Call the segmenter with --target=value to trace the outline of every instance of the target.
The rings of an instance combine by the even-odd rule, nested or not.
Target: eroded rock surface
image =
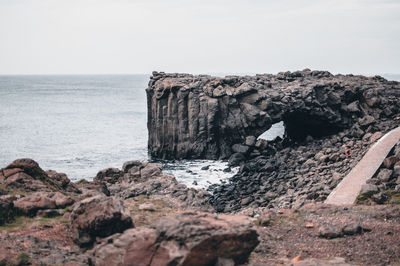
[[[221,78],[199,75],[154,73],[147,88],[148,108],[149,149],[153,156],[163,158],[190,158],[229,159],[229,165],[240,165],[240,171],[225,184],[209,187],[212,194],[211,203],[218,212],[233,212],[249,207],[288,208],[299,207],[308,202],[323,201],[342,179],[362,157],[369,147],[387,132],[397,126],[400,119],[400,83],[386,80],[379,76],[371,77],[348,75],[333,75],[328,72],[304,70],[303,71],[280,73],[276,75],[237,76]],[[285,127],[285,136],[271,141],[256,138],[276,123],[282,121]],[[400,166],[393,166],[393,172],[400,171]],[[389,172],[382,174],[382,178],[388,178]]]
[[[129,228],[133,227],[132,220],[123,203],[121,200],[114,197],[106,197],[99,195],[82,200],[72,207],[72,213],[70,214],[69,221],[74,241],[82,247],[88,247],[95,241],[96,237],[106,237],[116,233],[120,233]]]
[[[332,134],[357,125],[354,129],[365,128],[374,124],[381,118],[391,118],[399,112],[400,83],[388,81],[378,76],[372,78],[350,75],[332,75],[327,71],[301,71],[280,73],[276,75],[265,74],[253,76],[229,76],[222,78],[201,75],[153,73],[147,90],[148,108],[149,150],[152,156],[169,159],[181,158],[206,158],[210,159],[227,158],[234,152],[247,153],[249,147],[237,145],[246,145],[246,138],[258,137],[275,123],[283,121],[286,127],[286,137],[293,140],[302,140],[309,136],[316,138]]]
[[[258,236],[255,230],[251,228],[251,221],[245,216],[217,215],[205,213],[192,212],[188,212],[178,216],[162,218],[151,226],[142,228],[128,230],[122,234],[105,239],[103,243],[93,249],[94,263],[96,265],[185,265],[214,265],[220,260],[224,260],[232,265],[240,264],[246,262],[251,252],[258,244]]]

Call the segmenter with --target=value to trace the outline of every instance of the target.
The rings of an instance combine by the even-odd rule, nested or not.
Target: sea
[[[17,158],[33,158],[45,170],[51,169],[66,173],[71,180],[76,181],[82,179],[92,180],[99,170],[110,167],[121,168],[123,163],[130,160],[155,161],[163,164],[164,172],[174,175],[178,181],[190,187],[205,188],[212,184],[223,183],[237,172],[237,168],[229,169],[226,161],[197,160],[167,161],[158,161],[149,157],[147,147],[148,132],[147,127],[147,104],[145,91],[150,75],[23,75],[6,76],[2,75],[0,79],[0,168],[4,167]],[[283,134],[283,125],[278,123],[260,137],[267,139],[272,139]],[[392,75],[387,78],[400,80],[400,75]]]

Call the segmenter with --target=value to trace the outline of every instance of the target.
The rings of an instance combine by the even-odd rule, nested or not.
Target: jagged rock
[[[238,144],[234,144],[232,147],[232,151],[236,153],[240,153],[245,154],[249,151],[249,147],[245,145]]]
[[[361,118],[359,122],[360,126],[365,127],[366,127],[374,123],[375,123],[375,118],[372,116],[368,115],[366,116],[362,118]]]
[[[51,189],[42,182],[38,180],[35,179],[29,175],[23,172],[18,172],[8,177],[4,182],[8,191],[11,192],[16,191],[16,193],[21,192],[43,191],[47,191],[49,192],[53,190]]]
[[[396,156],[392,156],[385,158],[385,160],[383,162],[384,166],[389,169],[392,169],[397,162],[400,161],[400,158]]]
[[[3,183],[10,189],[17,192],[45,191],[62,191],[63,189],[58,183],[47,175],[34,160],[27,158],[19,159],[14,161],[5,168],[1,170],[0,179],[0,184]]]
[[[241,164],[239,163],[245,160],[245,156],[241,153],[235,153],[230,157],[228,162],[229,166],[235,166]]]
[[[122,203],[122,201],[113,197],[106,197],[98,195],[93,197],[87,198],[77,203],[73,206],[71,214],[69,218],[70,229],[72,233],[75,242],[82,247],[88,247],[95,241],[96,237],[106,237],[116,233],[120,233],[129,228],[133,227],[132,219]]]
[[[323,238],[327,238],[330,239],[340,237],[344,234],[339,230],[333,226],[331,225],[324,225],[319,228],[319,236]]]
[[[106,168],[108,169],[104,169],[97,173],[96,177],[94,177],[93,181],[98,182],[106,182],[112,184],[116,183],[116,182],[122,178],[123,174],[124,173],[117,168]]]
[[[75,184],[70,181],[70,180],[65,173],[59,173],[53,170],[47,170],[45,173],[47,174],[49,178],[55,181],[58,185],[60,187],[65,191],[68,192],[77,193],[81,193],[81,192]]]
[[[378,192],[379,192],[379,190],[377,186],[376,185],[368,184],[364,184],[363,186],[362,184],[361,193],[364,194],[374,194]]]
[[[258,244],[257,234],[255,230],[251,228],[251,221],[247,218],[243,216],[217,215],[205,213],[188,212],[178,216],[162,218],[151,226],[128,230],[121,234],[116,235],[104,240],[101,244],[97,245],[92,252],[94,258],[93,261],[95,265],[132,265],[133,262],[137,265],[216,265],[217,261],[233,261],[235,265],[245,263],[251,252]]]
[[[140,170],[140,174],[142,179],[146,179],[151,178],[155,176],[160,175],[162,169],[162,165],[161,164],[153,163],[143,163],[144,167]]]
[[[59,192],[35,192],[30,194],[15,201],[14,202],[15,207],[21,210],[25,214],[30,216],[34,216],[38,210],[48,209],[65,208],[65,207],[73,204],[74,200],[70,197],[66,196]]]
[[[91,197],[97,195],[101,195],[110,196],[110,192],[107,187],[107,185],[103,182],[89,181],[82,179],[76,183],[76,186],[81,190],[83,195],[82,197],[84,198]]]
[[[133,167],[137,167],[142,165],[142,162],[135,160],[131,161],[128,161],[124,163],[122,167],[122,171],[125,173],[129,173],[127,172]]]
[[[258,139],[254,136],[247,136],[245,140],[245,144],[248,146],[254,146],[257,140]]]
[[[390,180],[391,176],[393,171],[388,169],[381,169],[377,176],[377,178],[383,182],[386,182]]]

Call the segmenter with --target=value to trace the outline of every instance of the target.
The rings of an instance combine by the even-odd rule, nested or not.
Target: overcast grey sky
[[[0,0],[0,74],[66,74],[149,73],[154,70],[173,72],[216,73],[270,73],[308,68],[328,70],[335,73],[354,73],[369,74],[400,73],[400,0],[212,0]]]

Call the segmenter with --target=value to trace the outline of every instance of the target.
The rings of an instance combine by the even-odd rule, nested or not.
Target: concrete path
[[[400,139],[400,127],[399,127],[389,132],[377,141],[368,151],[361,160],[339,184],[331,193],[326,200],[325,203],[339,205],[350,204],[354,203],[361,190],[362,185],[367,183],[365,182],[372,177],[379,168],[383,161],[385,159],[392,148]]]

